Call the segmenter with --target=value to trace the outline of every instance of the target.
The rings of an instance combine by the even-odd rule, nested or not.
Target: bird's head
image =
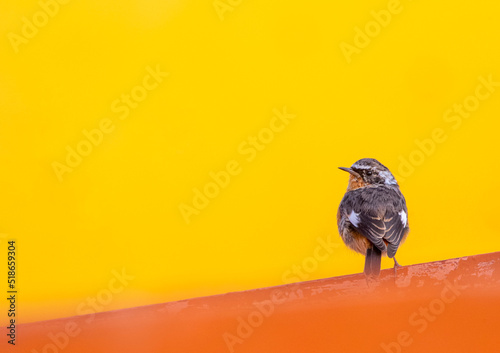
[[[387,167],[386,167],[376,160],[371,158],[365,158],[357,161],[349,168],[339,167],[339,169],[349,172],[351,175],[348,190],[350,190],[369,185],[375,185],[379,184],[384,185],[391,185],[398,186],[397,181]]]

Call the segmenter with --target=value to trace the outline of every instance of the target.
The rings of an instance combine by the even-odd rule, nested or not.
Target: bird
[[[398,248],[406,239],[409,232],[408,213],[405,199],[393,174],[385,166],[375,159],[371,158],[364,158],[357,161],[349,168],[341,167],[338,168],[350,174],[347,190],[340,203],[337,214],[337,224],[340,235],[344,243],[351,249],[365,256],[364,275],[368,278],[379,278],[382,254],[394,259],[394,275],[397,276],[397,267],[400,266],[395,257]]]

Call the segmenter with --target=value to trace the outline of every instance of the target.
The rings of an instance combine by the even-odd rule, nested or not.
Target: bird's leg
[[[394,275],[396,279],[397,275],[397,268],[402,266],[397,262],[397,261],[395,257],[393,257],[394,263]]]

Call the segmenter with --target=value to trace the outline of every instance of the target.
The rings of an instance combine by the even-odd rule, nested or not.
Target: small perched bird
[[[350,177],[347,190],[340,204],[337,215],[338,228],[342,239],[347,246],[353,250],[366,256],[365,261],[364,272],[367,277],[379,277],[382,254],[394,259],[395,272],[398,265],[395,255],[400,245],[406,238],[409,231],[407,206],[403,195],[396,180],[389,169],[376,160],[368,157],[357,161],[350,168],[340,167],[338,168],[350,173]]]

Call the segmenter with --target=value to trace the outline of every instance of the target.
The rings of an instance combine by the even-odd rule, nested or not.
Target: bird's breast
[[[349,181],[347,191],[351,191],[359,188],[367,186],[367,182],[366,184],[363,180],[351,175]]]

